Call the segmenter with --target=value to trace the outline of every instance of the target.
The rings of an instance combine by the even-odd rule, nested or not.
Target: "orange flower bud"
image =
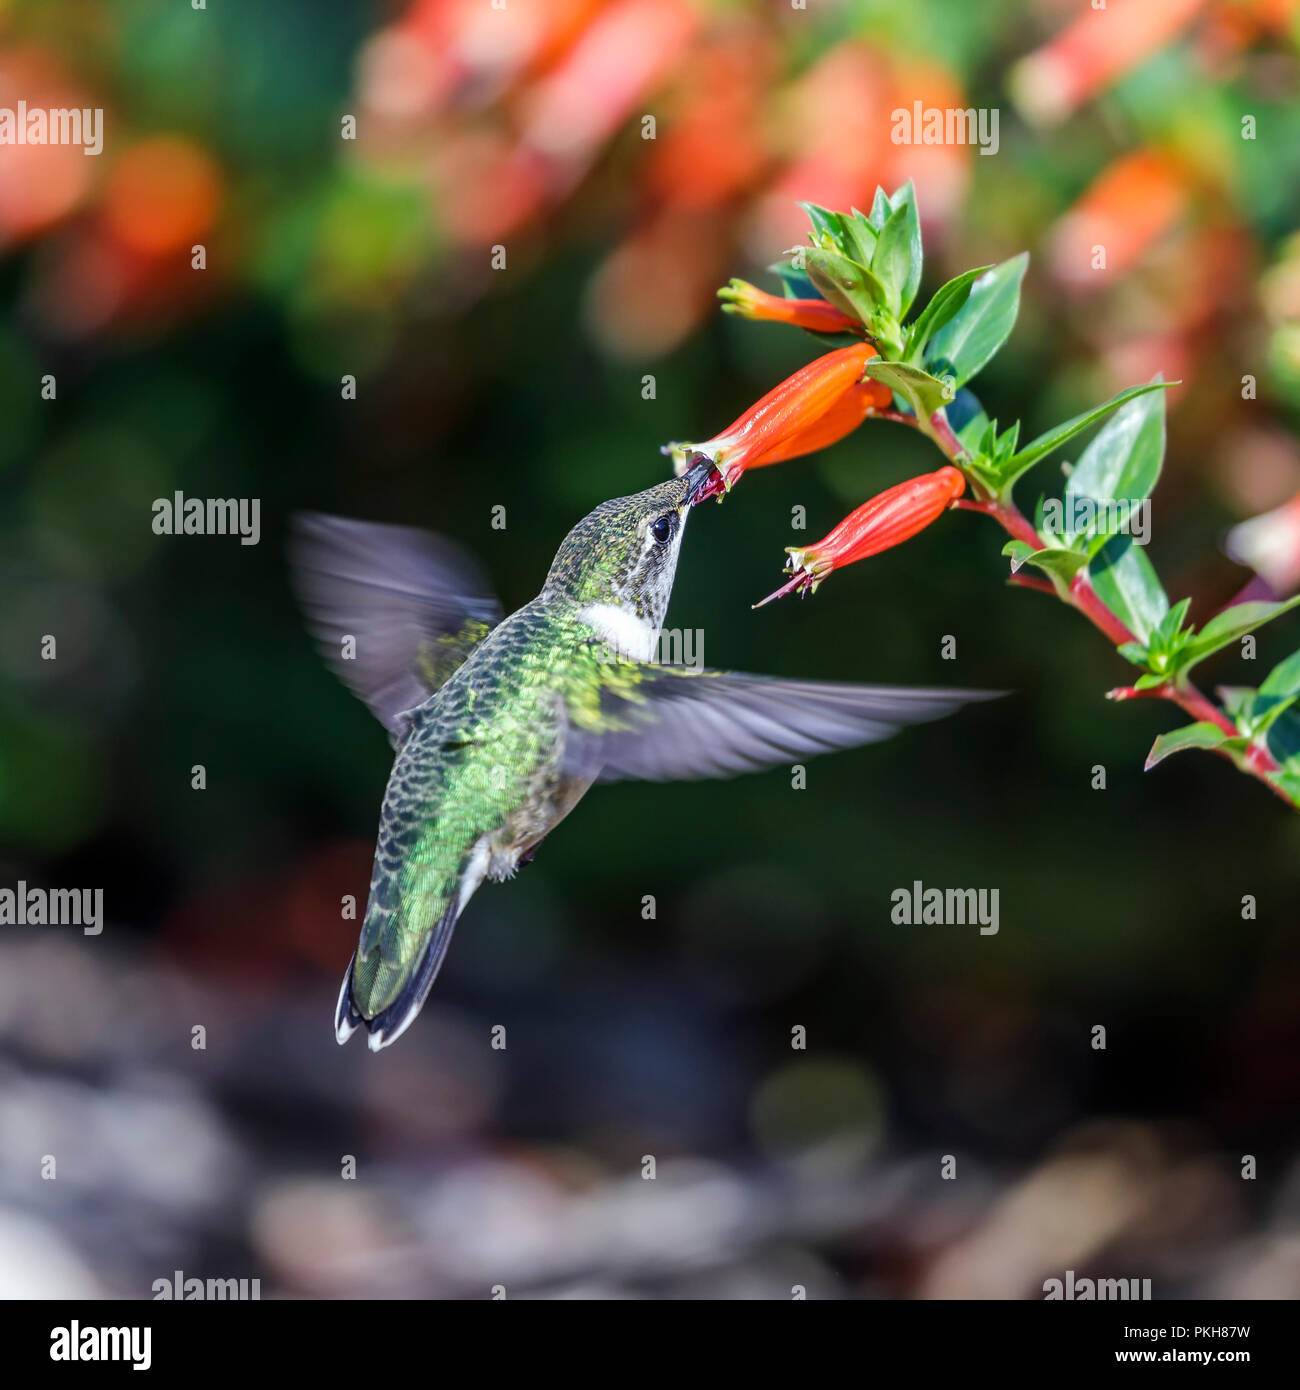
[[[935,521],[965,489],[965,478],[958,469],[947,465],[937,471],[896,485],[864,503],[815,545],[807,547],[788,547],[790,581],[759,603],[755,608],[793,591],[812,592],[834,570],[901,544]]]
[[[770,294],[745,281],[733,278],[728,285],[717,291],[718,297],[724,300],[723,310],[750,319],[784,323],[818,332],[832,333],[860,329],[860,323],[822,298],[789,299]]]

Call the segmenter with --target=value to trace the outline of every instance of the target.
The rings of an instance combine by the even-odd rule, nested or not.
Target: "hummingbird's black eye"
[[[663,544],[667,542],[672,532],[672,518],[668,516],[661,516],[652,523],[651,530],[656,542]]]

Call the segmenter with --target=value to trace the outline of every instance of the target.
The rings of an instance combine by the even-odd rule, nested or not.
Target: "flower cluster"
[[[748,318],[796,326],[837,345],[788,377],[718,435],[704,442],[665,445],[678,473],[706,458],[717,470],[700,497],[724,494],[750,469],[806,455],[843,439],[870,417],[891,419],[922,431],[946,455],[946,465],[870,497],[814,545],[787,547],[786,581],[756,607],[791,593],[812,594],[832,572],[912,539],[954,505],[985,513],[1004,527],[1013,583],[1047,591],[1089,619],[1141,673],[1133,684],[1109,692],[1116,701],[1149,695],[1176,704],[1196,721],[1157,738],[1147,766],[1190,747],[1214,751],[1300,809],[1300,651],[1280,663],[1257,688],[1231,687],[1215,705],[1189,679],[1194,666],[1300,603],[1242,600],[1211,615],[1199,628],[1188,620],[1190,598],[1171,604],[1137,534],[1125,522],[1156,486],[1164,452],[1164,380],[1130,388],[1022,444],[1018,421],[1003,429],[984,412],[966,384],[1000,348],[1015,324],[1026,257],[964,272],[940,287],[917,315],[910,314],[921,279],[921,236],[914,192],[909,184],[891,196],[878,189],[869,214],[805,206],[811,222],[810,245],[795,248],[791,261],[773,267],[785,289],[781,298],[735,278],[719,292],[725,310]],[[1231,552],[1260,571],[1250,593],[1295,579],[1292,512],[1282,509],[1234,531]],[[1067,441],[1103,424],[1069,472],[1059,508],[1042,499],[1032,522],[1011,495],[1018,480]],[[1049,519],[1052,513],[1074,518],[1067,527]],[[960,391],[962,411],[948,414]]]

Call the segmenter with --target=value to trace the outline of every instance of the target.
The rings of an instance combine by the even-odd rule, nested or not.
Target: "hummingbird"
[[[724,777],[879,740],[905,725],[933,720],[989,693],[792,680],[658,663],[654,660],[690,508],[720,490],[718,472],[703,458],[682,476],[597,507],[564,537],[539,594],[506,619],[474,563],[452,543],[427,531],[303,512],[294,517],[289,549],[292,578],[307,624],[331,667],[387,728],[396,754],[383,800],[368,901],[356,949],[344,975],[334,1021],[340,1044],[362,1027],[374,1052],[394,1043],[417,1017],[445,958],[456,923],[484,879],[509,880],[597,780]]]

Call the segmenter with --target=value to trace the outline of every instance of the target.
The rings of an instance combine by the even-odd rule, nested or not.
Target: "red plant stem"
[[[960,458],[970,457],[951,428],[944,410],[940,409],[931,416],[930,423],[937,442],[951,461],[955,462]]]
[[[1196,688],[1189,684],[1181,689],[1176,689],[1168,697],[1196,719],[1213,723],[1230,736],[1237,736],[1240,732],[1228,717]],[[1251,773],[1265,781],[1269,774],[1280,770],[1280,766],[1265,746],[1252,742],[1242,755]],[[1289,804],[1293,804],[1290,797],[1272,782],[1265,782]]]
[[[1171,688],[1165,698],[1172,699],[1197,720],[1213,723],[1229,736],[1237,736],[1240,732],[1227,716],[1194,686],[1187,685],[1181,692]],[[1272,770],[1277,770],[1277,764],[1273,763]],[[1271,756],[1265,754],[1272,764]],[[1162,692],[1166,687],[1158,687]]]
[[[1107,692],[1107,698],[1118,702],[1138,698],[1156,698],[1165,699],[1177,704],[1187,713],[1199,720],[1213,724],[1230,737],[1239,735],[1239,731],[1224,714],[1197,689],[1190,686],[1181,689],[1167,683],[1140,691],[1135,687],[1121,687]],[[1295,805],[1291,797],[1269,778],[1269,774],[1279,771],[1279,765],[1265,747],[1252,743],[1241,755],[1246,765],[1243,770],[1256,777],[1291,807]],[[1224,756],[1232,759],[1232,753],[1224,751]]]
[[[1117,646],[1137,640],[1135,636],[1098,597],[1085,570],[1079,570],[1069,584],[1074,606],[1082,613]]]
[[[1022,573],[1013,573],[1009,579],[1009,583],[1022,587],[1056,596],[1056,591],[1050,581],[1034,576],[1029,576]]]
[[[1105,698],[1118,703],[1133,699],[1148,698],[1166,698],[1161,690],[1155,687],[1140,689],[1135,686],[1116,687],[1107,692]]]
[[[954,507],[986,514],[994,518],[1016,539],[1028,544],[1036,551],[1043,548],[1041,539],[1031,524],[1013,503],[1002,504],[992,499],[981,499],[963,498],[952,503]]]
[[[1290,806],[1295,807],[1295,803],[1287,792],[1270,778],[1270,774],[1279,770],[1279,765],[1266,748],[1252,742],[1243,756],[1249,771],[1273,791]]]
[[[1116,646],[1138,639],[1099,597],[1084,570],[1078,571],[1065,593],[1049,585],[1050,590],[1083,615]],[[1132,698],[1140,694],[1171,701],[1196,720],[1211,723],[1230,736],[1238,736],[1240,731],[1226,714],[1187,680],[1177,684],[1167,683],[1141,692],[1128,688],[1115,698]],[[1044,544],[1032,524],[1009,498],[959,499],[952,505],[967,510],[982,512],[997,521],[1009,535],[1039,550]],[[1229,750],[1215,750],[1261,782],[1294,809],[1296,802],[1269,777],[1281,768],[1266,747],[1252,743],[1242,756],[1240,765]],[[930,420],[931,434],[953,464],[968,457],[947,422],[945,411],[939,410]],[[918,428],[915,416],[890,415]]]

